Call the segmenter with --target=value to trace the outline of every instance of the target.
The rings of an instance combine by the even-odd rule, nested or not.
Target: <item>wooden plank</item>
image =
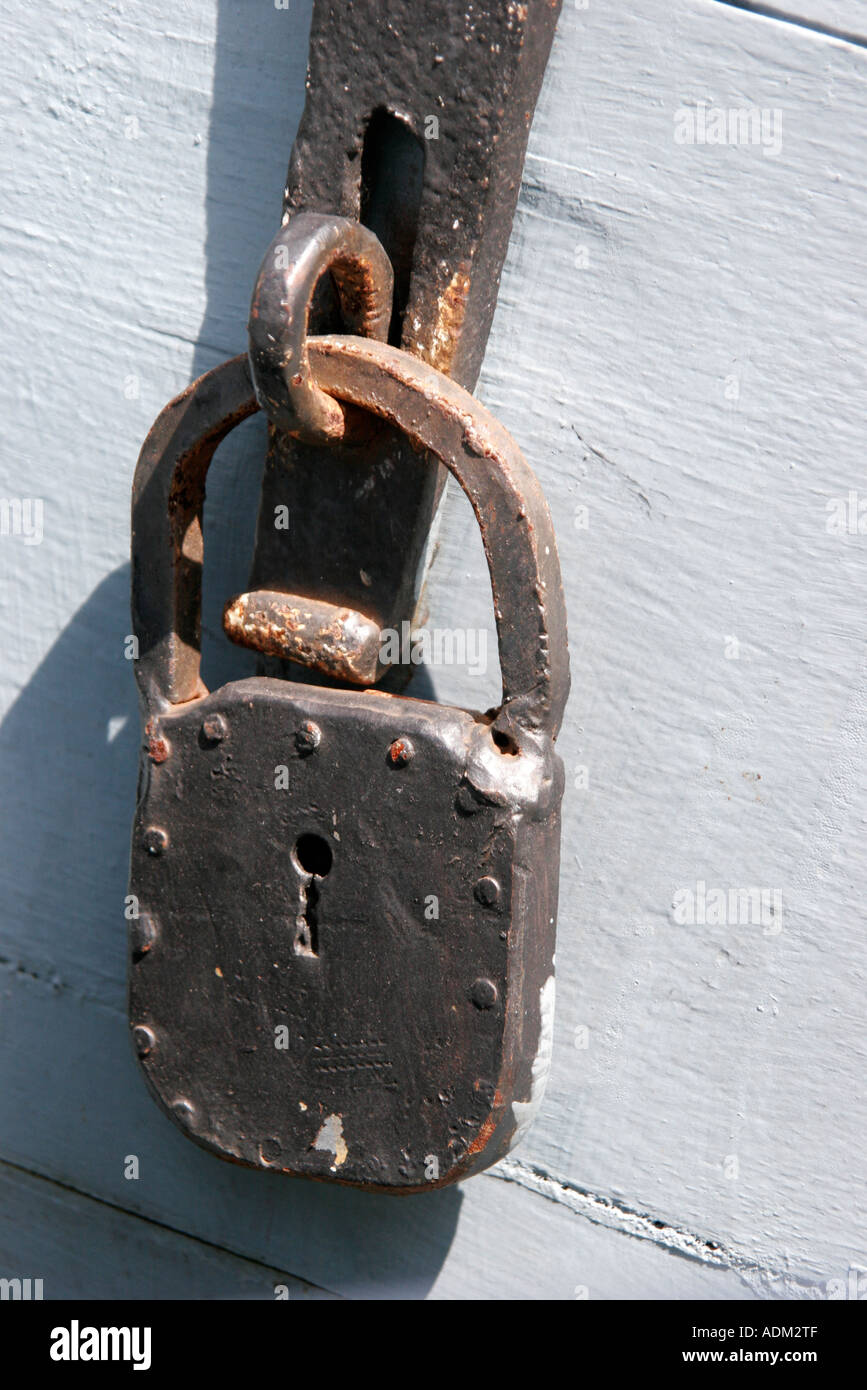
[[[127,870],[126,831],[138,736],[132,669],[123,652],[129,625],[129,491],[138,449],[157,411],[194,377],[245,346],[249,296],[261,257],[279,224],[288,156],[304,97],[310,3],[292,9],[159,3],[115,9],[50,0],[40,18],[2,0],[0,14],[9,37],[0,55],[8,134],[2,148],[4,262],[11,286],[1,343],[0,416],[4,422],[3,496],[44,502],[44,540],[35,546],[9,536],[0,547],[0,582],[17,603],[5,611],[0,709],[5,715],[25,685],[29,696],[4,723],[0,741],[19,802],[4,807],[7,856],[0,864],[0,893],[6,904],[0,951],[97,991],[124,971],[116,923]],[[215,682],[252,663],[219,636],[224,597],[246,587],[265,434],[258,420],[232,439],[210,487],[210,556],[222,561],[205,579],[206,663]]]
[[[148,1097],[132,1057],[124,1015],[19,972],[0,969],[0,1054],[5,1058],[0,1103],[1,1156],[99,1196],[93,1205],[111,1230],[91,1243],[101,1265],[92,1271],[93,1288],[103,1287],[102,1259],[114,1268],[135,1236],[112,1235],[119,1207],[257,1261],[270,1271],[286,1269],[317,1285],[351,1298],[575,1298],[616,1299],[659,1296],[722,1299],[766,1296],[771,1285],[734,1252],[722,1255],[699,1244],[686,1250],[679,1232],[665,1233],[651,1226],[618,1228],[618,1215],[582,1205],[550,1184],[540,1193],[531,1173],[516,1169],[454,1189],[403,1199],[263,1175],[223,1161],[189,1143]],[[0,1211],[7,1202],[6,1218],[0,1218],[0,1256],[15,1277],[42,1277],[44,1267],[60,1282],[66,1258],[66,1233],[54,1255],[28,1243],[29,1213],[18,1219],[18,1197],[5,1196],[0,1183]],[[195,1296],[236,1296],[193,1292],[209,1277],[194,1263],[179,1277]],[[158,1285],[164,1263],[159,1248],[142,1262]],[[149,1221],[128,1227],[155,1241]],[[44,1078],[41,1103],[34,1105],[34,1077]],[[131,1156],[137,1158],[139,1179],[126,1178]]]
[[[867,43],[867,27],[862,0],[788,0],[782,0],[777,4],[766,4],[761,0],[719,0],[720,3],[728,4],[774,23],[799,25],[829,36],[839,36],[861,44]]]
[[[2,538],[0,632],[5,832],[0,850],[0,957],[5,958],[0,1129],[6,1158],[275,1266],[331,1287],[454,1297],[589,1285],[607,1298],[664,1288],[679,1296],[729,1297],[751,1263],[763,1289],[800,1297],[863,1261],[867,1240],[859,1171],[865,949],[857,905],[867,889],[862,763],[865,729],[863,536],[829,533],[827,504],[859,487],[863,458],[863,168],[867,137],[864,49],[704,0],[565,7],[538,117],[482,389],[542,475],[558,529],[570,607],[575,689],[561,744],[568,769],[554,1070],[543,1114],[523,1151],[522,1183],[480,1178],[464,1191],[396,1205],[229,1170],[187,1144],[154,1109],[127,1055],[122,903],[138,737],[131,675],[126,662],[128,487],[139,443],[157,409],[195,373],[243,346],[248,288],[278,215],[285,161],[303,95],[306,8],[171,6],[163,0],[123,13],[56,0],[34,11],[0,0],[9,40],[0,54],[8,138],[3,144],[5,266],[12,289],[0,339],[5,496],[45,499],[43,543]],[[218,463],[208,528],[207,651],[213,681],[239,668],[215,637],[221,599],[244,583],[263,442],[253,424]],[[486,574],[467,508],[450,498],[427,598],[434,626],[490,625]],[[671,912],[675,892],[696,883],[782,890],[782,933],[744,924],[681,926]],[[676,143],[676,113],[701,106],[783,113],[781,147]],[[722,1270],[626,1236],[633,1214],[728,1251]],[[497,688],[493,663],[483,678],[452,669],[432,673],[440,694],[484,708]],[[603,1229],[568,1205],[587,1192],[612,1202],[619,1225]],[[119,1161],[140,1148],[148,1173],[131,1196]]]
[[[335,1296],[278,1270],[236,1256],[14,1168],[0,1162],[0,1278],[40,1280],[43,1299],[204,1299],[316,1301],[332,1300]]]
[[[560,745],[568,768],[554,1065],[543,1117],[523,1151],[541,1167],[728,1242],[745,1240],[760,1262],[784,1259],[815,1274],[861,1260],[867,1243],[857,1153],[865,1122],[861,983],[867,963],[859,905],[867,875],[862,825],[867,803],[859,756],[865,737],[863,538],[828,534],[828,499],[846,497],[863,473],[864,254],[854,230],[866,211],[862,172],[867,139],[864,51],[716,6],[643,3],[565,13],[531,143],[521,207],[481,393],[526,448],[552,500],[568,592],[575,686]],[[782,151],[675,143],[677,110],[702,103],[783,110]],[[674,894],[699,882],[727,887],[765,886],[783,891],[783,932],[743,923],[682,927],[672,913]],[[461,522],[443,541],[443,589],[430,585],[432,623],[455,621],[454,574],[461,574],[461,596],[484,593],[484,569],[465,549]]]

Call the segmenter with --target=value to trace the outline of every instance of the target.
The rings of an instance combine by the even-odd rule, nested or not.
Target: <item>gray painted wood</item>
[[[224,1162],[189,1143],[152,1102],[141,1083],[130,1048],[121,999],[115,1008],[89,1003],[67,989],[8,968],[0,970],[0,1054],[5,1058],[0,1124],[6,1158],[89,1192],[116,1211],[120,1207],[278,1270],[285,1269],[346,1298],[576,1298],[626,1298],[647,1296],[727,1298],[767,1296],[767,1280],[753,1273],[736,1252],[713,1252],[701,1243],[685,1245],[682,1231],[662,1232],[546,1182],[540,1192],[534,1174],[521,1166],[419,1199],[402,1200],[259,1174]],[[34,1078],[51,1077],[51,1106],[34,1104]],[[126,1179],[129,1157],[138,1159],[138,1180]],[[52,1238],[43,1231],[36,1245],[41,1251]],[[48,1266],[51,1274],[62,1274],[59,1258]]]
[[[275,1269],[269,1269],[97,1201],[0,1163],[0,1278],[30,1280],[31,1298],[40,1292],[43,1299],[181,1299],[294,1301],[329,1301],[335,1296]]]
[[[843,36],[850,40],[863,43],[867,41],[867,25],[862,0],[789,0],[779,4],[765,3],[761,0],[712,0],[712,3],[730,4],[743,9],[774,24],[791,24],[814,28],[818,32],[825,32],[830,35]]]
[[[108,1269],[125,1222],[152,1221],[343,1294],[385,1297],[639,1297],[813,1297],[867,1257],[863,1186],[865,797],[864,536],[828,532],[828,503],[862,486],[864,396],[863,170],[867,139],[864,47],[710,0],[639,0],[627,7],[565,5],[533,132],[516,226],[479,393],[519,440],[546,487],[557,527],[569,603],[574,689],[561,741],[567,772],[554,1067],[543,1113],[513,1166],[449,1192],[398,1203],[243,1173],[193,1148],[155,1110],[126,1051],[122,909],[138,735],[132,677],[126,661],[128,492],[138,446],[158,408],[196,374],[242,348],[250,283],[277,221],[287,153],[301,106],[309,8],[150,3],[122,10],[56,0],[32,11],[2,0],[3,155],[2,496],[44,499],[44,539],[0,538],[0,744],[5,788],[0,880],[0,1157],[118,1208],[99,1240]],[[251,422],[222,450],[209,503],[206,676],[214,684],[247,668],[218,636],[221,599],[244,585],[263,448],[261,423]],[[431,626],[492,626],[486,575],[468,506],[450,494],[426,596]],[[747,924],[679,925],[672,908],[676,892],[697,885],[780,890],[782,931]],[[782,148],[676,143],[676,112],[697,106],[782,111]],[[496,697],[495,663],[484,675],[434,670],[438,695],[483,707]],[[861,7],[802,2],[794,17],[857,33]],[[120,1160],[139,1154],[143,1178],[126,1183]]]

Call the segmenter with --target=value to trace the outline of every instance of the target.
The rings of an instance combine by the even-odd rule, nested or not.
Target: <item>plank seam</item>
[[[858,47],[867,48],[867,36],[859,35],[822,22],[791,14],[781,8],[763,3],[759,0],[714,0],[719,3],[777,22],[786,24]]]
[[[317,1291],[331,1294],[339,1298],[343,1297],[337,1291],[315,1283],[305,1276],[296,1274],[287,1269],[278,1269],[251,1255],[207,1239],[149,1215],[131,1209],[62,1180],[48,1175],[6,1158],[0,1157],[0,1174],[4,1170],[20,1174],[86,1201],[93,1202],[109,1210],[158,1229],[191,1241],[199,1246],[243,1261],[270,1275],[291,1278]]]
[[[540,1168],[518,1159],[506,1158],[490,1169],[487,1176],[515,1183],[536,1195],[564,1206],[574,1214],[617,1233],[654,1244],[675,1255],[715,1268],[735,1273],[757,1292],[774,1297],[819,1298],[825,1296],[820,1284],[764,1265],[733,1248],[639,1212],[611,1199],[552,1176]]]
[[[749,1285],[775,1289],[765,1297],[823,1297],[818,1284],[760,1263],[737,1250],[645,1214],[616,1201],[549,1174],[546,1170],[517,1159],[506,1158],[490,1169],[486,1176],[516,1183],[531,1193],[564,1206],[574,1214],[616,1233],[647,1241],[683,1258],[691,1259],[705,1266],[734,1272]],[[135,1211],[75,1185],[50,1176],[0,1156],[0,1164],[51,1183],[55,1186],[166,1230],[261,1265],[261,1260],[238,1249],[210,1241],[146,1214]],[[58,984],[7,958],[0,958],[0,968],[23,975],[42,986],[57,989]],[[123,1018],[122,1012],[102,1002],[101,1007]],[[310,1284],[305,1277],[286,1270],[293,1277]],[[82,999],[87,998],[73,987],[68,987]],[[333,1289],[322,1286],[325,1292],[336,1293]]]
[[[37,985],[53,994],[70,994],[80,1003],[90,1004],[118,1018],[125,1019],[127,1015],[125,1009],[109,1002],[99,994],[90,992],[80,985],[71,983],[61,977],[57,972],[46,973],[38,966],[10,956],[0,955],[0,971]],[[0,1155],[0,1162],[6,1162]]]

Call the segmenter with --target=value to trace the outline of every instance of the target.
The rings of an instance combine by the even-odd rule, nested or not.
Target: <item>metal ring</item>
[[[444,463],[468,496],[481,531],[492,584],[504,697],[491,729],[504,752],[517,751],[524,736],[539,730],[556,737],[569,688],[565,609],[553,525],[540,485],[514,441],[485,408],[452,380],[399,349],[361,337],[311,337],[309,347],[313,372],[329,394],[381,417]],[[230,430],[256,410],[247,357],[237,357],[208,373],[162,411],[142,448],[133,486],[133,631],[141,645],[135,672],[149,710],[159,711],[205,694],[199,675],[203,508],[207,470],[215,449]]]
[[[274,423],[304,441],[317,444],[334,443],[344,437],[346,425],[343,407],[316,384],[309,365],[306,344],[309,310],[316,285],[325,271],[332,273],[348,330],[362,336],[386,342],[392,313],[393,273],[389,258],[375,234],[362,225],[340,217],[303,212],[291,218],[273,240],[260,266],[252,300],[248,326],[250,370],[258,403]]]

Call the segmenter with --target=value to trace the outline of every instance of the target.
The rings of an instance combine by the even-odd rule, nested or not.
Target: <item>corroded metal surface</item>
[[[202,1145],[244,1164],[397,1192],[428,1190],[475,1173],[500,1157],[524,1134],[541,1099],[550,1053],[562,766],[553,746],[568,690],[565,615],[553,530],[539,485],[509,435],[460,387],[405,353],[369,339],[326,337],[308,340],[309,363],[319,388],[385,421],[449,466],[475,508],[488,557],[498,626],[504,697],[496,711],[470,712],[371,691],[348,692],[258,677],[206,693],[200,681],[198,639],[202,507],[208,463],[219,440],[256,407],[246,358],[237,358],[203,378],[160,415],[143,449],[135,477],[133,511],[133,610],[146,728],[132,855],[131,892],[140,904],[130,948],[130,1010],[134,1044],[150,1086],[171,1117]]]
[[[361,685],[373,684],[378,676],[381,639],[379,625],[354,610],[276,591],[258,591],[238,596],[225,606],[223,620],[225,633],[236,643],[269,655],[290,659],[316,668],[335,679]]]
[[[307,442],[331,444],[345,437],[346,415],[338,402],[320,389],[311,377],[306,347],[310,306],[318,282],[329,271],[339,297],[342,317],[348,329],[361,336],[386,340],[392,309],[393,275],[391,264],[376,236],[359,224],[340,218],[302,212],[290,220],[273,240],[262,261],[252,298],[249,322],[249,354],[257,402],[275,424]]]
[[[130,1014],[133,1041],[152,1090],[174,1120],[202,1145],[241,1163],[396,1192],[433,1189],[489,1166],[523,1134],[541,1098],[550,1052],[562,767],[553,747],[568,688],[565,618],[554,537],[543,495],[513,441],[455,381],[473,386],[493,313],[531,119],[560,2],[347,5],[315,0],[307,104],[291,159],[282,230],[265,257],[251,307],[250,354],[209,373],[163,411],[142,449],[133,492],[133,610],[145,728],[131,871]],[[378,632],[412,616],[418,570],[447,464],[470,498],[482,531],[493,587],[504,692],[499,708],[482,714],[376,692],[337,690],[262,676],[206,692],[199,671],[204,483],[217,444],[260,405],[272,419],[250,590],[226,606],[228,634],[264,652],[317,665],[339,680],[372,681],[378,673]],[[304,525],[274,527],[278,508]],[[366,337],[327,336],[338,323]]]
[[[472,390],[482,361],[519,191],[528,134],[560,7],[560,0],[481,0],[469,6],[462,0],[390,0],[387,5],[316,0],[311,31],[307,101],[291,157],[283,207],[284,220],[306,213],[337,215],[372,229],[396,271],[389,340]],[[413,617],[420,568],[445,475],[385,425],[366,444],[326,449],[302,442],[278,427],[271,433],[249,589],[283,589],[367,612],[383,627],[395,629]],[[341,328],[338,306],[326,298],[311,317],[311,332],[322,333]],[[288,533],[272,525],[278,505],[303,523]],[[358,470],[364,467],[369,485],[358,488]],[[401,667],[394,667],[390,682],[401,685]],[[298,668],[282,672],[304,680]]]

